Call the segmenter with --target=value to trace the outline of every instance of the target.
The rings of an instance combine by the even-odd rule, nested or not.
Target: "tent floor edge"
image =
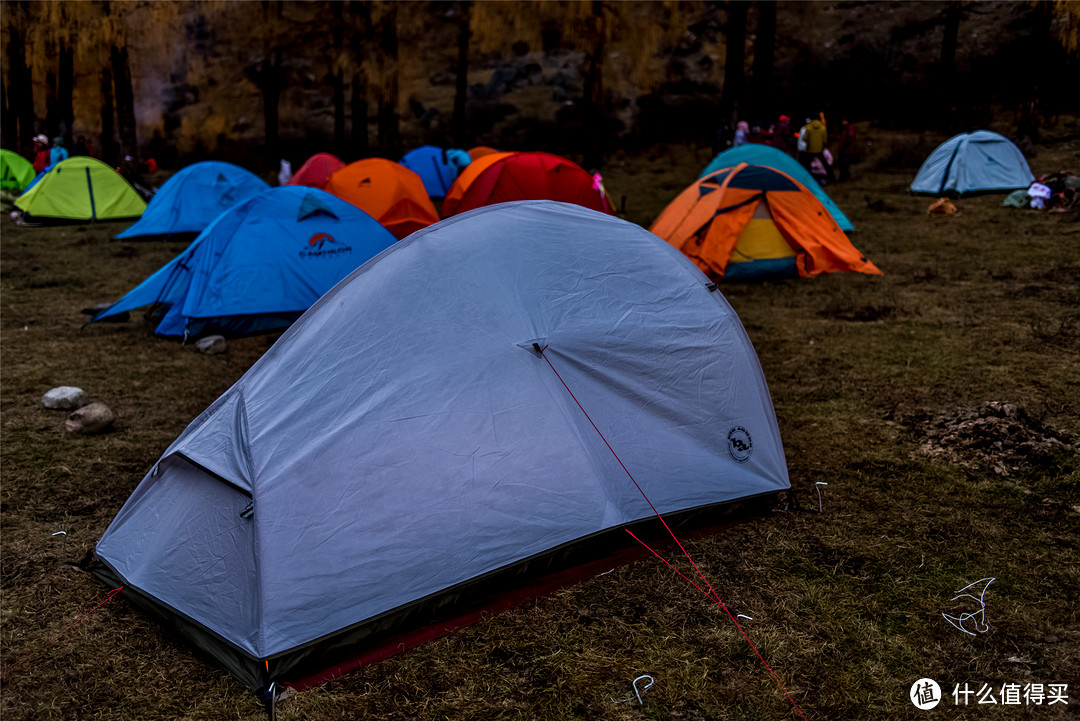
[[[651,557],[649,552],[625,532],[627,527],[657,550],[675,548],[670,534],[655,516],[602,531],[502,568],[364,622],[292,652],[303,655],[280,682],[297,690],[309,688],[378,662],[535,599],[629,563]],[[683,541],[716,533],[722,529],[770,513],[784,489],[664,515],[664,519]]]
[[[657,551],[675,547],[672,538],[656,516],[627,523],[575,540],[462,583],[266,659],[255,658],[210,629],[128,583],[107,561],[95,553],[86,569],[109,588],[124,587],[120,594],[182,639],[190,642],[204,659],[225,668],[238,682],[261,697],[272,682],[299,690],[315,686],[360,668],[383,660],[554,591],[588,579],[612,569],[652,555],[625,532],[628,528]],[[776,506],[780,495],[790,491],[786,488],[664,515],[664,519],[681,541],[709,535],[735,524],[769,514]]]
[[[132,586],[105,561],[94,552],[86,570],[111,589],[123,585],[119,595],[157,621],[181,640],[191,643],[203,659],[223,667],[242,685],[257,694],[261,694],[269,684],[263,661],[253,657],[196,621],[187,617],[146,593]]]

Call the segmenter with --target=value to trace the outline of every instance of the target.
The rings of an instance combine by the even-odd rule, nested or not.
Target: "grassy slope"
[[[816,506],[813,483],[826,481],[823,515],[781,511],[687,545],[733,612],[752,616],[746,629],[811,719],[920,718],[906,696],[912,681],[926,675],[942,683],[1071,682],[1072,709],[1080,702],[1080,627],[1078,623],[1080,462],[1023,469],[1007,478],[969,472],[917,455],[920,416],[997,400],[1020,404],[1054,428],[1080,435],[1079,225],[1074,218],[1004,209],[998,195],[962,201],[960,217],[934,220],[924,214],[929,200],[904,194],[914,170],[876,169],[858,165],[855,182],[829,189],[859,230],[852,239],[883,271],[884,277],[837,276],[723,288],[754,342],[773,395],[794,486],[804,505]],[[0,709],[5,719],[264,718],[251,695],[121,601],[113,601],[65,631],[104,597],[104,591],[75,565],[92,546],[146,470],[183,427],[248,368],[273,339],[233,341],[224,356],[206,357],[150,335],[135,323],[82,328],[81,306],[117,297],[179,251],[180,245],[110,242],[115,227],[20,228],[3,223],[0,325],[3,554],[0,560],[3,688]],[[654,561],[643,561],[582,583],[291,699],[279,708],[279,718],[771,719],[792,717],[792,709],[722,612]],[[640,157],[615,158],[604,175],[613,195],[627,194],[627,219],[646,224],[709,160],[706,149],[657,148]],[[118,411],[118,430],[98,437],[73,437],[61,431],[64,414],[40,407],[41,393],[63,383],[80,386]],[[987,575],[998,578],[988,591],[990,632],[967,638],[943,621],[955,589]],[[1065,718],[1066,708],[971,708],[970,717]],[[641,672],[656,677],[643,705],[614,703]],[[1076,144],[1039,150],[1044,172],[1077,156]]]

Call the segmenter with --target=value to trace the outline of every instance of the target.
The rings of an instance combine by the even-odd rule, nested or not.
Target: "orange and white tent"
[[[718,170],[696,181],[671,202],[654,222],[650,230],[677,248],[707,274],[715,278],[740,279],[785,276],[808,277],[830,272],[849,271],[876,274],[882,273],[857,250],[818,199],[805,187],[783,172],[764,166],[743,164]]]
[[[399,164],[382,158],[369,158],[349,164],[332,174],[326,184],[326,191],[364,210],[399,239],[438,221],[439,217],[419,175]]]

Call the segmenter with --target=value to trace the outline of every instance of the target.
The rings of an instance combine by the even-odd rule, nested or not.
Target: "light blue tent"
[[[466,151],[455,149],[442,149],[432,146],[422,146],[411,151],[401,158],[400,164],[420,175],[429,196],[433,198],[443,198],[462,169],[470,163],[471,159]]]
[[[251,197],[266,191],[270,186],[253,173],[230,163],[217,161],[204,161],[187,166],[169,178],[153,196],[140,220],[117,235],[117,239],[151,238],[174,239],[190,239],[207,227],[222,212]]]
[[[797,161],[786,153],[768,145],[748,143],[722,152],[715,157],[701,174],[698,179],[724,168],[734,167],[742,163],[769,167],[787,174],[811,191],[829,212],[842,231],[849,232],[854,230],[853,224],[825,192],[809,172]]]
[[[998,133],[984,130],[956,135],[938,146],[925,160],[910,187],[911,193],[944,196],[992,192],[1003,192],[1029,187],[1034,179],[1024,155],[1014,143]]]
[[[144,478],[97,543],[93,571],[133,602],[150,609],[255,690],[313,677],[329,665],[348,668],[354,653],[416,644],[418,627],[429,639],[454,627],[452,620],[569,569],[609,570],[612,555],[643,551],[624,529],[663,535],[656,512],[670,524],[718,524],[738,507],[770,507],[790,484],[771,398],[753,348],[735,313],[714,285],[676,249],[635,224],[578,206],[550,201],[520,201],[478,208],[416,232],[364,265],[321,298],[240,380],[188,426]]]
[[[287,327],[331,287],[364,262],[394,243],[397,239],[362,210],[321,190],[300,186],[271,188],[221,214],[180,254],[107,309],[92,318],[97,321],[147,305],[161,319],[156,329],[157,335],[195,337],[212,333],[239,336]]]

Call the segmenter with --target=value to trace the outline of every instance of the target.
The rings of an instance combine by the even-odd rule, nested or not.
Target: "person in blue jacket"
[[[50,151],[50,167],[54,166],[58,163],[68,158],[69,154],[66,148],[64,147],[63,138],[58,136],[53,139],[52,147]]]

